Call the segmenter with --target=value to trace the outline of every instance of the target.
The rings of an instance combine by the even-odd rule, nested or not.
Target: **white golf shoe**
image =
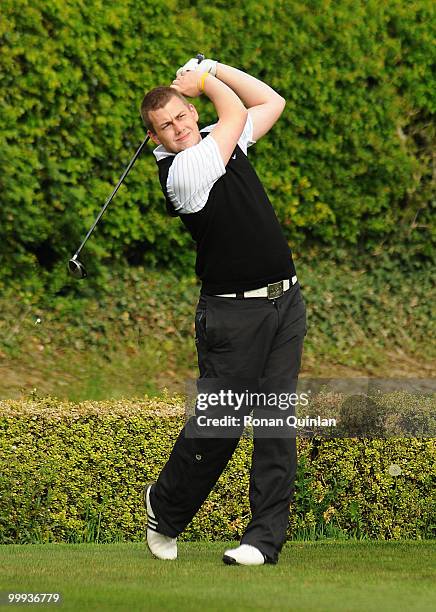
[[[157,524],[157,520],[151,506],[150,499],[150,495],[151,485],[147,487],[145,497],[148,523],[147,524],[146,538],[148,547],[151,553],[156,557],[162,560],[175,560],[177,557],[177,538],[172,538],[156,531]]]
[[[262,552],[257,548],[251,545],[243,544],[239,546],[239,547],[225,551],[223,558],[224,563],[228,564],[249,565],[261,565],[265,563],[265,558]]]

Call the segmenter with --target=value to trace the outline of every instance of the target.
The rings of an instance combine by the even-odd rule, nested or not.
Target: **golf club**
[[[103,214],[115,195],[123,181],[127,175],[150,138],[148,135],[141,144],[122,175],[112,193],[107,200],[104,205],[82,243],[72,258],[68,261],[68,270],[71,276],[78,279],[83,279],[88,275],[84,264],[78,260],[78,256]],[[206,57],[202,54],[197,54],[196,58],[199,64]]]

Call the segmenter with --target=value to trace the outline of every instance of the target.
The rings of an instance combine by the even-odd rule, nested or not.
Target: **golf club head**
[[[68,265],[68,270],[71,276],[75,278],[80,279],[84,278],[88,275],[87,274],[86,270],[83,264],[78,260],[74,258],[73,258],[69,260]]]

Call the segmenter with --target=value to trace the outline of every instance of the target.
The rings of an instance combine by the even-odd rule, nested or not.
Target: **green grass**
[[[164,562],[153,559],[144,544],[128,543],[101,545],[51,545],[0,546],[1,579],[0,590],[12,589],[23,592],[60,592],[63,599],[61,610],[87,611],[100,610],[158,611],[165,610],[213,612],[250,610],[346,612],[359,611],[433,611],[436,596],[435,543],[428,541],[393,541],[331,542],[290,542],[285,545],[278,565],[257,567],[226,566],[221,562],[222,553],[229,544],[224,542],[179,543],[179,560],[172,562]]]
[[[193,323],[199,288],[193,276],[179,277],[168,271],[159,271],[133,267],[114,271],[111,283],[98,290],[89,282],[71,284],[71,293],[59,295],[43,289],[21,293],[12,287],[0,299],[0,398],[17,398],[37,389],[38,395],[50,395],[76,402],[147,395],[160,395],[165,387],[171,392],[185,393],[185,381],[198,376]],[[303,352],[301,377],[339,378],[372,377],[400,378],[404,377],[431,378],[435,376],[435,351],[432,333],[434,294],[429,267],[407,274],[399,266],[383,270],[366,270],[363,265],[355,269],[344,263],[335,267],[327,260],[315,263],[298,261],[298,273],[307,307],[308,329]]]

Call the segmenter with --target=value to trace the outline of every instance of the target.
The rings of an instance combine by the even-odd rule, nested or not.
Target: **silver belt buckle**
[[[275,299],[282,296],[284,292],[283,287],[283,280],[275,283],[268,284],[267,289],[267,295],[268,299]]]

